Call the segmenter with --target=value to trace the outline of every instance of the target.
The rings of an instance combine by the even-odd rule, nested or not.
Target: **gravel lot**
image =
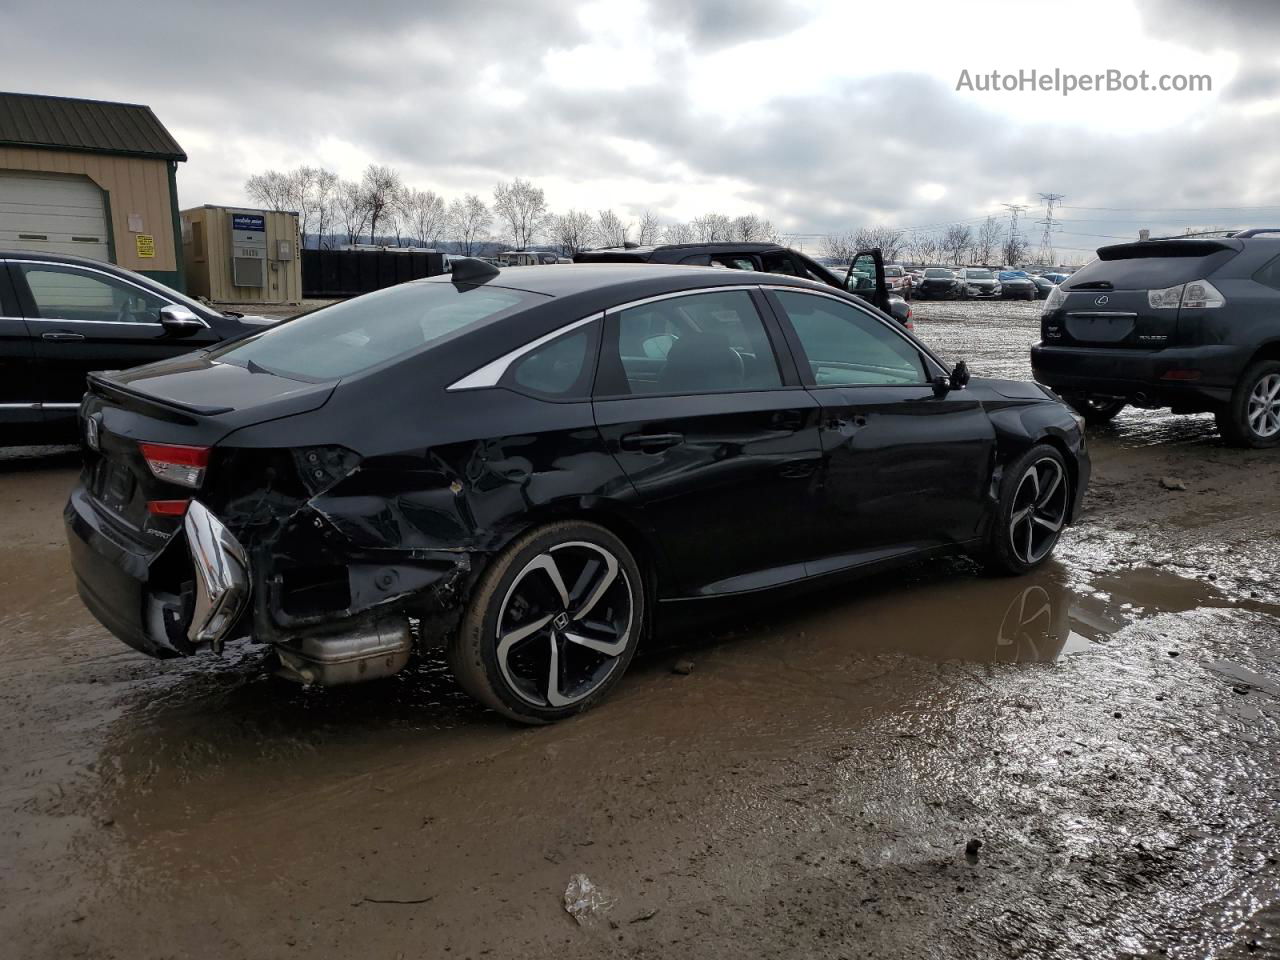
[[[474,707],[433,660],[379,685],[310,692],[264,676],[251,648],[164,664],[132,653],[97,625],[75,597],[61,527],[61,506],[77,472],[74,453],[25,449],[0,456],[0,650],[0,937],[12,957],[760,957],[1280,957],[1280,669],[1280,452],[1235,451],[1219,443],[1210,418],[1130,411],[1091,435],[1095,474],[1085,516],[1048,567],[1027,579],[987,580],[963,562],[935,563],[822,593],[732,610],[731,619],[683,632],[636,662],[617,694],[595,711],[548,729],[517,729]],[[1039,304],[917,303],[917,332],[947,359],[967,359],[975,374],[1028,377],[1027,348],[1037,337]],[[566,884],[580,872],[607,890],[613,906],[580,928],[562,907]],[[676,657],[694,661],[688,676],[672,673]]]

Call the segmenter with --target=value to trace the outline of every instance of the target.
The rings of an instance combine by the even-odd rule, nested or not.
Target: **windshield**
[[[1020,271],[1006,271],[999,274],[999,280],[1022,279],[1028,279],[1027,273]]]
[[[314,380],[328,380],[349,376],[396,357],[412,353],[462,331],[495,320],[541,298],[511,289],[419,281],[399,285],[342,302],[268,329],[258,335],[232,343],[212,354],[215,359],[246,367],[251,365],[282,376]]]
[[[925,270],[924,275],[927,278],[954,278],[952,272],[948,270],[939,268],[931,268]]]
[[[970,269],[966,271],[966,279],[988,280],[993,278],[992,271],[983,269]]]

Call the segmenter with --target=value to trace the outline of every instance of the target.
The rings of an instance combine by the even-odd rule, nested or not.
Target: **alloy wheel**
[[[1050,552],[1057,541],[1065,523],[1068,505],[1068,485],[1062,465],[1055,458],[1043,457],[1028,467],[1018,482],[1013,501],[1009,530],[1011,547],[1018,560],[1027,565],[1038,563]]]
[[[530,560],[515,578],[504,596],[497,620],[497,663],[510,690],[528,703],[542,707],[565,707],[584,699],[609,679],[631,639],[635,602],[634,587],[618,558],[604,546],[582,540],[558,544]]]
[[[1270,438],[1280,432],[1280,373],[1271,373],[1260,378],[1254,386],[1249,396],[1247,404],[1247,418],[1250,429],[1260,438]]]

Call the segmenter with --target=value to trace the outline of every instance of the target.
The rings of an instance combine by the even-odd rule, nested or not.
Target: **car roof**
[[[498,268],[498,273],[484,282],[488,285],[513,289],[553,297],[563,297],[591,292],[602,293],[611,290],[624,291],[631,286],[662,287],[661,291],[714,286],[738,286],[755,283],[786,285],[829,291],[833,289],[829,285],[787,275],[709,267],[652,263],[613,263],[555,264]],[[450,276],[442,275],[415,282],[424,283],[452,282]]]
[[[50,262],[64,263],[102,269],[122,270],[127,273],[133,272],[114,264],[100,260],[74,255],[28,249],[0,249],[0,260],[17,259],[37,259]]]
[[[671,251],[694,252],[700,251],[715,252],[764,252],[785,249],[781,244],[773,242],[745,241],[741,242],[731,241],[717,241],[713,242],[694,242],[674,244],[660,244],[624,247],[619,246],[598,248],[581,252],[585,254],[599,253],[608,254],[630,254],[638,256],[644,256],[660,251]]]

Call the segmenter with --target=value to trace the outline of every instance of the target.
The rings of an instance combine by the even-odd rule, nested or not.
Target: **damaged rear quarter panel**
[[[254,629],[260,640],[277,641],[290,634],[390,607],[427,619],[456,620],[486,559],[531,525],[564,516],[616,514],[633,527],[645,527],[634,493],[596,429],[590,401],[549,402],[494,388],[398,402],[384,396],[374,408],[397,412],[372,422],[344,413],[365,407],[358,396],[345,396],[341,385],[322,416],[310,414],[240,431],[226,440],[211,471],[210,505],[248,549],[255,578]],[[355,468],[316,492],[299,473],[297,450],[343,447],[357,455]],[[502,436],[472,439],[501,423]]]

